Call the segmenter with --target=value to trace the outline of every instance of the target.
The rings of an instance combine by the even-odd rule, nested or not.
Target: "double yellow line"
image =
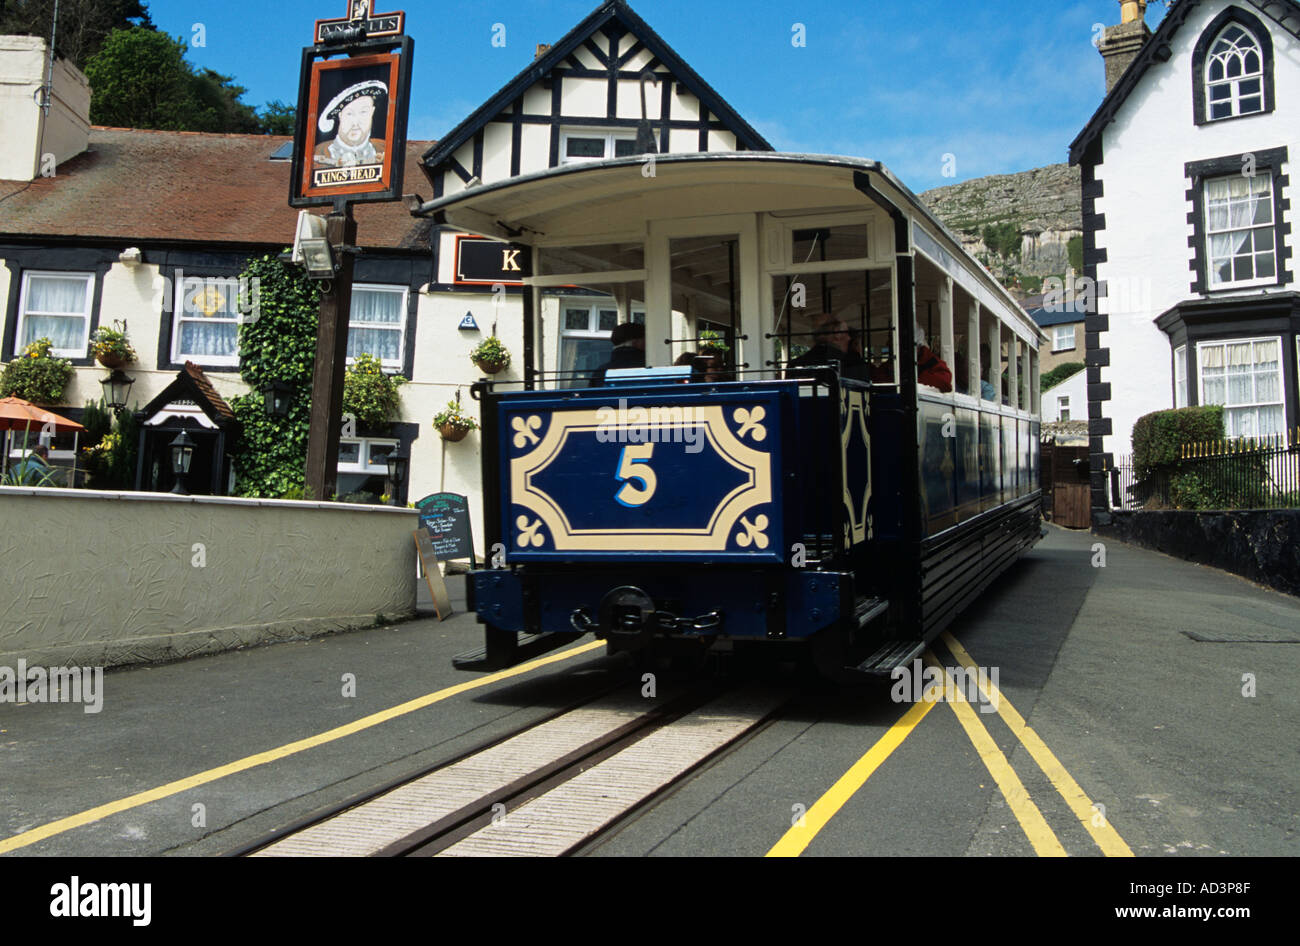
[[[1042,740],[1006,698],[977,668],[969,653],[946,631],[941,638],[971,679],[976,679],[985,699],[991,703],[1018,741],[1023,745],[1104,854],[1108,856],[1133,856],[1130,848]],[[1005,756],[966,699],[962,687],[956,686],[950,672],[945,669],[946,691],[956,693],[956,700],[948,703],[1039,856],[1067,856],[1065,850]],[[833,816],[919,724],[936,703],[920,700],[808,810],[801,823],[791,827],[766,856],[798,856]],[[940,666],[928,650],[925,659],[930,667]]]
[[[604,640],[597,640],[481,677],[473,678],[391,707],[329,730],[107,803],[0,840],[0,854],[7,853],[102,819],[296,754],[338,740],[470,691],[587,653],[605,645]]]

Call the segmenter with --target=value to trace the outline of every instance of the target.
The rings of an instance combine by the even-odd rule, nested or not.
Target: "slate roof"
[[[610,23],[618,23],[637,38],[712,114],[720,119],[736,134],[738,145],[744,149],[772,151],[773,147],[751,126],[642,19],[622,0],[606,0],[602,5],[551,47],[549,51],[529,65],[486,102],[424,153],[421,161],[431,169],[453,155],[456,151],[528,89],[541,80],[598,31]]]
[[[269,156],[291,140],[283,136],[217,134],[94,127],[90,131],[89,150],[59,165],[56,176],[28,182],[0,181],[0,237],[60,237],[99,241],[257,245],[278,249],[292,243],[298,212],[287,204],[291,162],[269,160]],[[359,242],[371,248],[429,250],[429,222],[413,219],[400,201],[355,205]],[[403,192],[412,194],[423,180],[417,157],[431,142],[408,142]]]
[[[1200,0],[1175,0],[1156,30],[1105,98],[1085,127],[1070,145],[1069,164],[1074,165],[1081,163],[1084,154],[1113,119],[1152,64],[1157,61],[1167,61],[1173,38]],[[1292,35],[1300,40],[1300,4],[1293,0],[1238,0],[1254,7],[1280,25]]]
[[[1072,302],[1060,305],[1061,311],[1049,311],[1044,307],[1027,308],[1026,312],[1040,328],[1050,327],[1063,324],[1080,323],[1085,321],[1085,313],[1074,311]]]

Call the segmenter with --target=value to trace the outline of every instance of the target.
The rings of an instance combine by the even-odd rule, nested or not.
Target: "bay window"
[[[1267,338],[1201,343],[1197,345],[1199,372],[1199,402],[1204,405],[1217,404],[1224,406],[1225,435],[1230,438],[1264,436],[1279,433],[1285,428],[1281,363],[1281,338]]]

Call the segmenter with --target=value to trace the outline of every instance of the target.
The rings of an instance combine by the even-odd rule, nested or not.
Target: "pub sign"
[[[456,258],[455,283],[465,285],[522,285],[524,278],[532,275],[531,264],[531,253],[527,247],[469,235],[457,235],[455,260]]]
[[[397,200],[402,195],[413,42],[409,36],[366,38],[342,45],[318,45],[303,50],[290,199],[290,206],[299,207],[348,202]]]

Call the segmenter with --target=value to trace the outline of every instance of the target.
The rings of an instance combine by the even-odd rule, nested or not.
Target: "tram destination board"
[[[429,534],[434,553],[439,561],[445,561],[467,558],[475,564],[467,496],[448,492],[428,495],[416,503],[421,527]]]

